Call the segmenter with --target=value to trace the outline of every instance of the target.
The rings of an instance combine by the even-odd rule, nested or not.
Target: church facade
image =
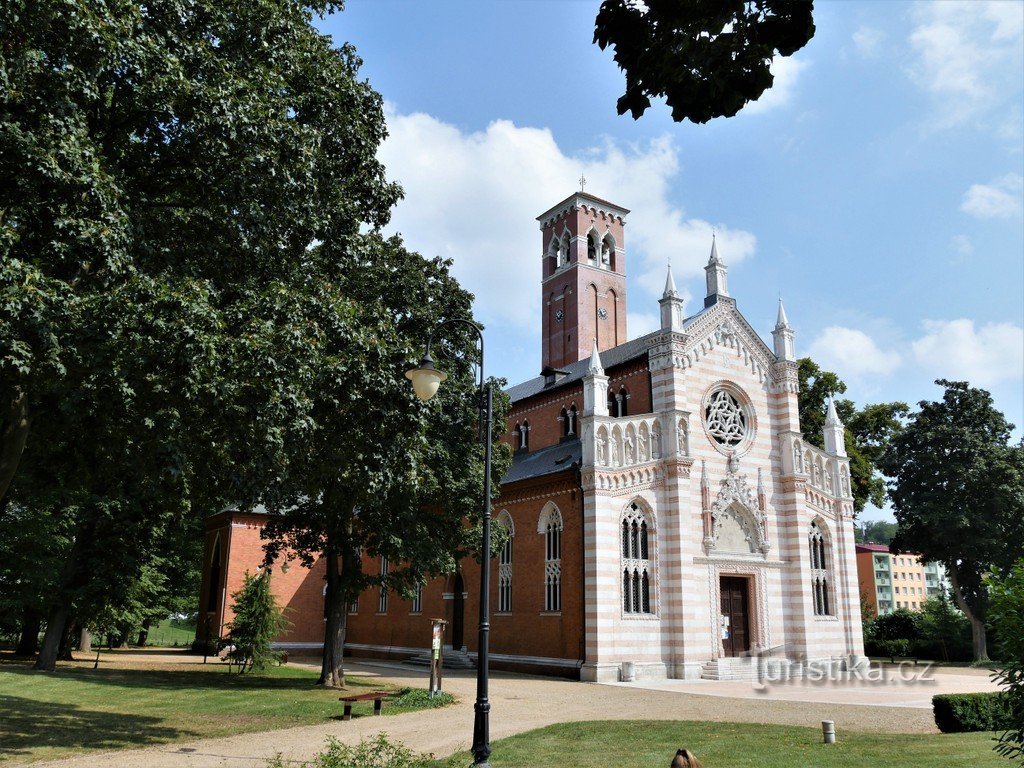
[[[769,347],[743,317],[728,289],[728,270],[712,241],[703,306],[687,314],[669,269],[660,306],[660,329],[631,341],[626,335],[626,209],[578,191],[541,215],[542,374],[508,389],[512,402],[506,438],[516,453],[493,508],[496,522],[511,533],[501,557],[492,563],[491,654],[493,665],[564,674],[587,680],[722,677],[733,659],[758,656],[852,667],[864,662],[853,526],[853,503],[843,427],[830,403],[825,430],[825,451],[806,443],[800,433],[794,335],[781,304]],[[410,600],[373,588],[349,608],[348,648],[358,655],[410,657],[428,647],[430,617],[448,619],[448,645],[475,654],[479,567],[467,560],[455,575],[429,583]],[[235,530],[257,541],[261,516],[221,513],[208,526],[207,559],[218,567],[204,571],[204,605],[216,630],[230,619],[222,597],[245,569],[255,570],[252,548],[223,546]],[[295,632],[281,640],[284,647],[318,647],[322,640],[322,602],[313,616],[323,575],[319,564],[310,571],[296,566],[275,583],[285,606],[295,597]],[[388,567],[368,560],[364,568]]]

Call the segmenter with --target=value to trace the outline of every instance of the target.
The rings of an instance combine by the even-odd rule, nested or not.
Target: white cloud
[[[635,311],[657,311],[656,298],[661,296],[667,263],[670,259],[678,282],[703,275],[713,228],[717,231],[719,252],[730,267],[753,254],[757,242],[752,234],[717,223],[688,218],[668,198],[679,169],[676,146],[668,136],[641,145],[623,145],[607,140],[572,157],[564,153],[547,128],[520,127],[507,120],[497,120],[482,131],[470,133],[423,113],[402,115],[389,105],[387,112],[390,135],[378,152],[390,175],[405,188],[406,198],[397,206],[389,230],[403,232],[408,246],[428,256],[439,255],[454,259],[454,275],[477,297],[475,312],[485,323],[511,326],[535,334],[539,332],[541,240],[535,217],[576,189],[581,173],[587,178],[586,191],[634,210],[627,219],[625,247],[629,282],[651,296],[631,296],[630,305]],[[628,315],[643,324],[645,315]]]
[[[913,56],[908,72],[914,81],[937,99],[940,114],[934,120],[939,127],[952,127],[1004,103],[1007,94],[1017,94],[1020,87],[1021,51],[1019,40],[1024,31],[1024,17],[1017,2],[971,0],[967,2],[934,2],[917,4],[914,14],[915,25],[908,39]]]
[[[975,250],[972,242],[967,235],[959,234],[952,237],[950,243],[950,247],[959,258],[959,260],[964,260],[973,255]]]
[[[800,74],[809,64],[805,61],[797,59],[792,56],[788,57],[777,56],[772,60],[771,71],[774,76],[774,81],[772,87],[765,91],[757,101],[750,102],[745,106],[740,114],[759,114],[788,105],[792,101]]]
[[[1008,218],[1020,215],[1024,206],[1024,177],[1018,174],[1011,173],[987,185],[976,184],[971,186],[965,194],[959,210],[979,218]]]
[[[911,348],[916,362],[923,367],[930,377],[969,381],[972,385],[986,387],[1005,381],[1020,381],[1024,376],[1024,328],[1008,323],[988,323],[977,329],[972,319],[957,319],[949,321],[923,321],[925,335],[912,343]]]
[[[880,30],[866,26],[861,26],[854,33],[852,37],[855,46],[860,54],[867,58],[872,58],[877,55],[882,44],[885,40],[885,33]]]
[[[660,328],[660,314],[647,313],[641,312],[632,312],[627,310],[627,319],[628,335],[631,340],[643,336]]]
[[[808,354],[823,368],[834,371],[842,377],[858,378],[872,376],[886,376],[893,372],[901,363],[901,356],[896,351],[886,351],[879,348],[872,338],[860,330],[838,326],[828,326],[810,344]]]

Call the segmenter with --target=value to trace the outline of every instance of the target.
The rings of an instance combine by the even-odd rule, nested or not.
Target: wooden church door
[[[726,656],[738,656],[749,650],[748,583],[747,578],[722,576],[721,581],[721,628],[723,651]]]

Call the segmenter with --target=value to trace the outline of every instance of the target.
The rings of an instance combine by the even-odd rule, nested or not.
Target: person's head
[[[703,768],[702,765],[696,757],[686,749],[679,749],[676,754],[671,764],[670,768]]]

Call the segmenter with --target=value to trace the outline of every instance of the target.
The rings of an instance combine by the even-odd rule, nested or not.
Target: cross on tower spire
[[[580,179],[579,180],[581,192],[586,190],[585,189],[585,185],[586,181],[585,176],[581,175]]]

